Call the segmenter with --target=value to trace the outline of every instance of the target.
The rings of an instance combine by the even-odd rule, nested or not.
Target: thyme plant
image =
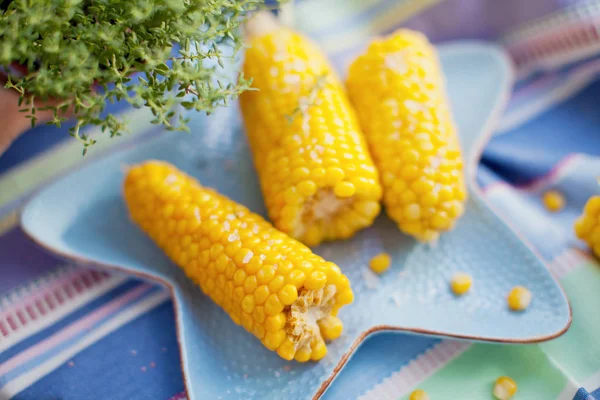
[[[176,106],[209,113],[249,88],[249,81],[242,76],[235,82],[223,78],[224,62],[233,57],[242,44],[239,26],[247,14],[264,2],[256,0],[2,0],[0,14],[0,66],[7,74],[5,86],[20,93],[19,104],[34,126],[36,122],[36,110],[53,110],[54,117],[49,123],[59,126],[66,120],[65,113],[70,113],[77,121],[69,133],[83,143],[85,153],[95,140],[83,134],[81,128],[87,125],[98,125],[112,137],[126,130],[125,122],[112,115],[103,116],[107,102],[124,100],[136,107],[149,107],[154,117],[152,123],[163,124],[168,130],[187,130],[187,122]],[[230,45],[235,52],[226,54],[222,43]],[[16,67],[26,72],[14,73]]]

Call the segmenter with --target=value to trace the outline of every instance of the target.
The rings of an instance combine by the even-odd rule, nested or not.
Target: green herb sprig
[[[318,105],[318,96],[320,92],[326,85],[328,76],[327,72],[323,72],[315,77],[315,81],[313,86],[309,90],[306,96],[300,97],[298,104],[291,112],[291,113],[285,116],[288,124],[292,124],[297,115],[301,115],[306,118],[309,108],[313,106]]]
[[[81,133],[85,125],[98,125],[112,137],[120,135],[126,130],[125,122],[112,115],[101,116],[108,102],[124,100],[136,107],[149,107],[154,117],[153,123],[162,124],[169,130],[187,130],[187,121],[176,106],[209,113],[249,88],[250,81],[241,75],[236,82],[224,77],[225,63],[230,61],[243,44],[238,27],[249,12],[258,8],[264,1],[254,0],[11,0],[7,6],[4,0],[0,12],[0,65],[6,70],[14,63],[24,66],[28,72],[23,76],[9,76],[6,86],[20,94],[19,104],[35,126],[37,110],[52,110],[55,116],[49,123],[59,126],[66,121],[65,113],[69,109],[77,121],[69,133],[83,143],[84,153],[96,140]],[[233,51],[226,54],[222,43],[230,44]],[[52,99],[58,99],[43,107],[37,105]],[[133,73],[140,75],[137,82],[132,77]]]

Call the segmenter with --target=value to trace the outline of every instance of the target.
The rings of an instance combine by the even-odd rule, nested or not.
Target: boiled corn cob
[[[575,223],[575,230],[577,237],[585,241],[595,254],[600,258],[600,195],[590,197],[585,206],[582,214]]]
[[[374,41],[365,53],[357,58],[350,67],[347,82],[348,93],[356,111],[376,165],[380,173],[384,192],[383,200],[387,213],[398,225],[402,231],[422,241],[435,241],[441,232],[452,228],[457,218],[463,214],[466,192],[463,173],[463,166],[457,133],[454,125],[445,91],[441,68],[434,48],[422,34],[408,30],[400,30],[387,38]]]
[[[340,307],[353,301],[353,294],[348,281],[337,266],[312,253],[307,247],[277,230],[262,218],[240,205],[208,188],[202,187],[197,181],[164,162],[151,161],[132,167],[128,172],[124,185],[124,196],[132,219],[218,305],[227,312],[233,321],[255,335],[269,350],[275,350],[283,359],[300,361],[317,360],[325,356],[327,349],[324,340],[333,340],[341,334],[342,323],[336,316]]]
[[[240,99],[246,130],[270,219],[278,229],[309,245],[318,245],[321,241],[350,237],[360,229],[371,225],[380,210],[381,189],[377,171],[368,152],[367,147],[341,83],[325,57],[315,45],[295,32],[279,26],[267,15],[259,14],[248,27],[249,45],[243,67],[244,75],[253,78],[252,86],[259,90],[243,92]]]

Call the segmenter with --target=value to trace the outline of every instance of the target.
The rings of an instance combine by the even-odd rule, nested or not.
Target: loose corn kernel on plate
[[[318,362],[285,361],[293,355],[284,347],[280,354],[270,350],[281,338],[266,339],[262,324],[251,334],[243,328],[251,322],[235,323],[223,309],[232,309],[230,304],[217,305],[187,277],[185,268],[179,268],[131,221],[123,196],[123,181],[130,166],[152,159],[163,160],[264,217],[266,213],[258,181],[236,107],[221,110],[210,118],[193,115],[192,135],[164,133],[139,146],[127,148],[96,161],[56,182],[35,196],[25,208],[22,217],[22,227],[34,240],[55,253],[93,267],[115,269],[160,282],[171,289],[174,297],[185,382],[189,399],[263,399],[270,398],[307,399],[319,397],[366,336],[382,330],[489,341],[520,343],[542,341],[558,336],[568,328],[571,316],[568,303],[562,290],[541,262],[480,198],[473,177],[477,158],[501,112],[511,84],[511,72],[504,54],[494,46],[476,42],[441,45],[440,55],[468,172],[469,199],[463,216],[452,231],[442,234],[436,246],[419,243],[399,231],[395,223],[382,213],[373,225],[347,240],[324,243],[313,249],[316,254],[337,265],[349,280],[354,294],[354,302],[341,308],[337,316],[343,323],[343,333],[334,341],[326,343],[327,354],[320,345],[295,355],[300,360],[325,357]],[[524,286],[532,293],[532,302],[525,311],[515,312],[508,308],[506,296],[514,286]],[[391,255],[391,266],[371,283],[364,278],[372,258],[382,252]],[[456,272],[468,273],[473,280],[468,292],[459,297],[454,294],[449,283]],[[275,283],[271,289],[283,290],[281,298],[291,301],[298,293]],[[338,322],[333,320],[325,328],[331,338],[339,335]],[[275,316],[267,329],[275,331],[282,321]],[[281,305],[273,303],[268,306],[274,316]],[[249,309],[259,307],[249,300],[241,306]],[[315,276],[311,285],[320,286],[320,276]],[[152,237],[159,243],[169,239],[158,235]],[[225,302],[212,291],[212,300]],[[270,271],[264,271],[259,279],[265,280]],[[248,287],[255,288],[251,278]]]

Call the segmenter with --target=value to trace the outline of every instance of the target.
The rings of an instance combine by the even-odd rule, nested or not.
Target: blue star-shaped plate
[[[22,214],[22,227],[35,241],[51,251],[89,266],[119,270],[166,285],[173,293],[185,383],[190,399],[299,399],[318,398],[368,334],[383,330],[497,342],[526,343],[551,339],[566,331],[571,319],[569,304],[561,288],[538,258],[490,209],[484,201],[474,180],[475,169],[481,150],[488,139],[510,91],[512,80],[511,68],[502,51],[494,46],[478,42],[463,42],[440,47],[440,54],[448,85],[448,89],[468,165],[470,197],[465,214],[454,231],[444,235],[434,248],[421,244],[401,234],[385,216],[350,240],[324,244],[314,251],[338,264],[349,278],[355,293],[355,302],[340,312],[346,330],[341,338],[328,345],[329,353],[322,362],[302,364],[282,360],[241,327],[236,325],[195,286],[129,220],[121,194],[122,166],[150,159],[160,159],[168,161],[235,200],[264,215],[264,207],[236,107],[225,108],[214,117],[193,119],[192,134],[165,133],[140,146],[125,149],[89,164],[47,187],[31,200]],[[505,295],[515,285],[527,286],[533,294],[533,302],[524,313],[509,312]],[[379,279],[365,276],[369,258],[382,251],[391,253],[393,267]],[[449,278],[457,271],[469,272],[474,278],[473,290],[461,298],[454,297],[448,287]]]

